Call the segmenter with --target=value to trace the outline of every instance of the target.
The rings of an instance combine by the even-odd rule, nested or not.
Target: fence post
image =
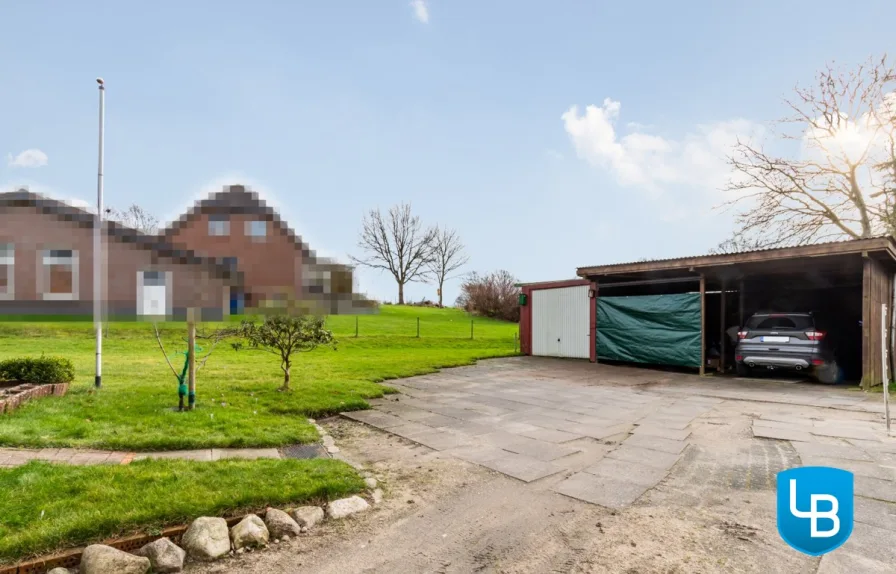
[[[419,338],[420,338],[420,319],[418,316],[416,320],[417,322],[417,333],[416,337]]]
[[[359,318],[356,314],[356,321],[355,338],[358,338],[359,328]]]
[[[471,322],[470,337],[471,341],[474,337],[474,322],[473,318],[471,318]]]

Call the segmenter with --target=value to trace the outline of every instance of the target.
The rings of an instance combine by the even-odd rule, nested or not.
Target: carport
[[[896,270],[896,243],[889,237],[867,239],[737,253],[579,267],[577,280],[522,285],[521,348],[525,354],[562,356],[532,345],[534,340],[553,340],[571,319],[559,318],[578,313],[577,327],[587,325],[587,336],[590,360],[679,366],[723,372],[733,363],[733,348],[725,330],[741,326],[755,312],[767,310],[782,312],[812,311],[825,318],[828,335],[836,340],[838,359],[847,379],[860,381],[865,389],[880,384],[893,356],[893,275]],[[568,291],[566,309],[560,314],[558,297],[544,297],[538,293],[556,289]],[[568,328],[567,339],[582,329]],[[546,317],[555,317],[553,327]]]

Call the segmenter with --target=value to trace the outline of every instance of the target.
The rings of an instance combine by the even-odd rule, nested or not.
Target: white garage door
[[[590,349],[591,339],[589,335],[590,303],[588,295],[589,289],[587,285],[573,287],[533,290],[531,303],[532,309],[532,355],[545,356],[579,358],[590,358]]]

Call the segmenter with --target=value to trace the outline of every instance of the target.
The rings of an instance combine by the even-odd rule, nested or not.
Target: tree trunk
[[[399,282],[398,287],[399,288],[398,295],[398,304],[403,306],[404,302],[404,284]]]
[[[282,368],[284,372],[284,381],[281,390],[286,391],[290,391],[290,366],[288,362]]]
[[[443,307],[443,290],[444,280],[440,280],[439,285],[439,294],[438,307],[441,308]]]

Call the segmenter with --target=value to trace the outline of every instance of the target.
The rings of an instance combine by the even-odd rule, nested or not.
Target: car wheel
[[[749,377],[751,374],[751,369],[747,366],[742,363],[737,363],[736,368],[736,374],[741,377]]]
[[[815,377],[818,382],[825,384],[835,384],[841,382],[842,374],[839,366],[834,360],[821,366],[816,369]]]

